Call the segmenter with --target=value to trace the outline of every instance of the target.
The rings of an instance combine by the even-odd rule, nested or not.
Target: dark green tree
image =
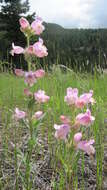
[[[10,62],[12,58],[12,60],[12,61],[17,68],[17,63],[19,66],[22,61],[24,66],[25,65],[24,63],[23,56],[20,57],[18,56],[13,57],[13,59],[10,55],[11,45],[13,41],[16,44],[14,45],[19,45],[24,47],[26,45],[26,41],[25,37],[21,31],[20,30],[19,20],[21,16],[23,16],[27,18],[30,22],[34,19],[35,15],[35,13],[31,14],[26,14],[28,13],[30,8],[29,4],[29,0],[0,0],[0,7],[1,5],[0,14],[0,59],[4,60],[4,59]]]
[[[11,44],[13,40],[14,42],[18,43],[19,41],[20,38],[22,43],[22,45],[25,41],[24,38],[20,31],[19,22],[19,20],[20,16],[26,14],[29,10],[29,4],[28,0],[27,0],[22,3],[22,0],[1,0],[1,4],[0,19],[0,31],[3,31],[4,35],[3,37],[8,40],[10,46],[10,42]]]

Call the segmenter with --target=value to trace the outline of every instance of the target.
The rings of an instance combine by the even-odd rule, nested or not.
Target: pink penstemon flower
[[[36,83],[36,79],[33,72],[31,71],[27,72],[25,74],[25,83],[29,85],[29,86],[33,86],[34,83]]]
[[[28,21],[26,21],[28,20],[23,17],[22,16],[19,20],[20,25],[22,30],[24,30],[30,27],[30,25]]]
[[[34,76],[37,78],[41,78],[45,76],[45,71],[42,69],[38,69],[40,70],[37,70],[34,72]]]
[[[67,87],[67,94],[64,99],[65,102],[69,105],[74,105],[78,97],[78,89],[76,88],[72,89],[70,86],[68,89]]]
[[[46,46],[43,45],[43,41],[40,37],[39,40],[39,41],[34,44],[33,47],[33,54],[40,58],[47,56],[48,54]]]
[[[43,113],[42,111],[39,111],[35,112],[32,118],[35,119],[40,119],[42,117]]]
[[[93,102],[94,104],[94,99],[92,98],[93,94],[93,91],[91,90],[90,89],[89,93],[85,93],[83,94],[79,97],[77,99],[75,103],[75,106],[78,108],[82,108],[86,105]]]
[[[27,89],[24,89],[24,94],[29,97],[33,95],[33,93],[29,91],[31,90]]]
[[[71,122],[69,118],[70,117],[64,116],[66,115],[62,115],[61,114],[60,119],[63,124],[69,124]]]
[[[94,139],[88,140],[90,141],[82,140],[81,141],[82,135],[82,134],[83,133],[79,132],[75,134],[74,137],[74,142],[76,149],[79,149],[84,151],[85,152],[89,155],[91,155],[95,153],[95,150],[93,146],[91,145],[94,144],[95,140],[94,142]]]
[[[15,72],[16,76],[21,77],[25,76],[24,75],[24,71],[21,69],[15,69]]]
[[[35,94],[34,92],[34,97],[37,102],[40,103],[44,103],[49,101],[50,97],[45,94],[45,91],[41,90],[38,90]]]
[[[16,120],[20,120],[25,118],[26,116],[26,112],[19,110],[19,108],[17,108],[16,107],[14,116]]]
[[[70,130],[70,126],[67,124],[62,124],[60,125],[54,124],[54,127],[56,131],[55,133],[55,137],[58,139],[66,140],[68,134]]]
[[[74,137],[74,142],[76,145],[79,141],[80,143],[80,141],[82,137],[82,133],[80,132],[79,132],[75,134]]]
[[[31,27],[35,34],[38,35],[39,35],[43,32],[45,28],[42,23],[43,23],[43,21],[40,17],[36,17],[36,20],[32,22]]]
[[[87,102],[87,104],[90,103],[90,100],[93,95],[93,90],[90,90],[89,93],[85,93],[80,96],[80,98],[83,98],[86,104]]]
[[[24,53],[24,49],[23,48],[19,46],[15,46],[13,42],[12,44],[12,48],[13,48],[10,53],[11,53],[12,56],[14,56],[14,54],[23,54]]]
[[[80,141],[77,145],[77,149],[83,150],[84,151],[89,155],[95,154],[95,150],[93,146],[91,145],[94,144],[95,140],[94,142],[94,139],[91,140],[87,141]]]
[[[89,109],[87,109],[86,113],[81,113],[77,115],[75,120],[75,124],[80,125],[86,126],[90,125],[94,122],[95,118],[96,117],[91,116],[91,113]]]
[[[30,55],[34,55],[40,58],[42,58],[48,55],[47,49],[46,46],[43,45],[43,41],[40,37],[39,39],[40,40],[32,45],[30,45],[27,49],[26,47],[25,53],[29,54]]]

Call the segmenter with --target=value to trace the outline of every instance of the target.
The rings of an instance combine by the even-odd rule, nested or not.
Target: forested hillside
[[[49,58],[53,64],[57,59],[60,64],[68,65],[68,63],[72,67],[76,69],[76,67],[79,69],[83,69],[85,65],[85,69],[91,69],[95,66],[93,65],[100,66],[103,68],[107,67],[107,63],[106,59],[107,55],[107,29],[65,29],[59,26],[60,25],[50,24],[46,24],[46,31],[44,34],[44,38],[47,42],[47,44],[49,51],[49,55],[48,60]]]

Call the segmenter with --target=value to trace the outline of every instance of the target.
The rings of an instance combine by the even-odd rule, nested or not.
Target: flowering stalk
[[[83,109],[85,106],[88,107],[88,105],[95,103],[95,101],[92,97],[93,93],[92,89],[87,93],[82,94],[79,98],[78,93],[78,89],[73,89],[70,87],[68,88],[67,89],[67,94],[64,99],[64,100],[70,108],[70,110],[72,114],[72,118],[70,120],[70,117],[64,115],[60,116],[61,123],[60,125],[54,124],[55,132],[55,138],[62,141],[57,148],[57,155],[66,174],[67,178],[66,180],[67,182],[65,189],[72,189],[72,185],[73,185],[72,181],[73,177],[75,174],[76,166],[78,162],[79,158],[79,150],[83,151],[89,155],[90,156],[94,154],[95,154],[95,150],[93,146],[94,142],[94,139],[86,140],[82,140],[82,138],[86,136],[85,132],[87,128],[88,127],[94,122],[95,118],[91,115],[91,112],[88,108],[85,113],[81,113],[77,115],[76,114],[78,113],[78,109]]]
[[[25,49],[19,46],[15,46],[13,42],[12,47],[13,48],[11,52],[12,56],[14,56],[14,54],[24,54],[26,60],[28,65],[28,72],[25,72],[21,69],[17,69],[15,70],[15,74],[19,77],[24,77],[26,85],[28,86],[27,89],[24,89],[24,94],[27,96],[28,100],[28,108],[26,112],[19,110],[20,109],[16,107],[14,116],[16,120],[16,121],[20,123],[20,120],[24,120],[25,125],[28,126],[29,130],[29,135],[27,152],[24,157],[25,169],[25,180],[24,178],[26,190],[31,190],[32,188],[31,171],[31,162],[33,149],[36,143],[36,140],[34,134],[34,124],[36,131],[38,126],[41,121],[40,119],[43,114],[43,112],[42,111],[38,111],[35,113],[33,113],[34,109],[35,102],[39,104],[48,102],[49,98],[51,97],[47,96],[43,90],[38,90],[37,92],[33,93],[31,91],[31,87],[36,83],[38,79],[44,77],[45,73],[45,71],[41,69],[40,69],[36,71],[35,72],[31,71],[31,55],[42,58],[43,57],[48,55],[47,50],[47,48],[43,45],[43,41],[40,37],[38,42],[34,43],[34,45],[30,45],[30,37],[33,35],[39,35],[43,32],[44,28],[43,24],[42,26],[42,22],[43,22],[41,18],[37,17],[35,21],[34,20],[30,26],[29,22],[26,19],[22,17],[19,21],[21,26],[21,30],[24,34],[26,37],[27,42],[27,46]],[[15,149],[16,177],[16,189],[18,190],[17,171],[17,149]]]

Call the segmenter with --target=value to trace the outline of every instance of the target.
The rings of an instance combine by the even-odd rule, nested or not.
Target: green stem
[[[32,70],[31,69],[31,63],[29,57],[27,61],[28,67],[28,71]],[[27,37],[27,48],[28,48],[30,44],[30,39],[28,35]]]
[[[17,168],[18,170],[17,161],[17,149],[15,145],[15,169],[16,181],[16,190],[20,189],[18,187],[18,181]]]
[[[31,190],[32,183],[31,182],[30,176],[31,170],[30,165],[32,154],[33,149],[34,145],[33,140],[33,128],[31,119],[32,117],[32,112],[33,111],[29,110],[29,130],[30,136],[29,143],[28,152],[26,160],[26,190]]]
[[[14,150],[15,162],[15,171],[16,183],[15,182],[16,190],[18,190],[19,189],[18,184],[18,176],[17,169],[18,171],[18,166],[17,161],[18,163],[17,156],[17,148],[16,135],[16,126],[15,129],[15,146]]]

